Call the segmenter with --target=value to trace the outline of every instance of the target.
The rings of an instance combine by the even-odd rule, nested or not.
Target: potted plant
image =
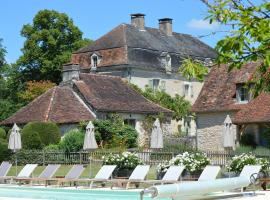
[[[206,166],[210,164],[210,160],[205,153],[197,152],[193,153],[185,152],[183,153],[178,155],[173,158],[169,161],[169,165],[181,165],[185,166],[185,170],[186,176],[190,176],[193,178],[198,178],[202,171]]]
[[[266,159],[262,158],[256,158],[256,156],[251,154],[252,153],[242,153],[244,154],[237,155],[233,157],[227,165],[227,169],[229,172],[233,172],[234,176],[235,176],[239,175],[245,165],[260,165],[262,166],[262,170],[260,171],[267,171],[269,167],[269,163]]]
[[[129,177],[136,166],[142,164],[142,162],[136,153],[124,152],[121,154],[112,154],[103,157],[103,165],[117,165],[117,166],[113,174],[114,178],[120,177],[123,178]]]
[[[167,163],[162,163],[157,166],[157,175],[156,173],[157,177],[156,176],[157,180],[161,180],[167,171],[170,166],[169,162],[165,162]]]

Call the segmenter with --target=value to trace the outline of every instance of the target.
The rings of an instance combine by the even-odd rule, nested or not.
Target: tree
[[[199,62],[196,61],[189,58],[182,60],[182,64],[179,68],[179,73],[181,73],[186,79],[190,81],[194,78],[201,82],[203,81],[208,72],[208,68],[204,66],[204,65]]]
[[[6,48],[4,47],[2,43],[3,43],[3,39],[0,38],[0,68],[2,68],[6,63],[5,56],[7,52],[6,53]]]
[[[270,30],[269,32],[270,24],[270,1],[260,0],[255,3],[249,0],[240,0],[200,0],[209,7],[209,16],[206,18],[212,23],[216,21],[225,27],[228,34],[217,43],[216,48],[219,54],[217,61],[218,64],[224,63],[230,65],[230,69],[237,68],[241,68],[246,63],[254,61],[258,62],[257,72],[252,81],[255,83],[255,95],[263,91],[270,91]]]
[[[56,84],[53,83],[49,81],[28,81],[26,84],[26,90],[19,93],[19,97],[27,103],[28,103],[36,98],[47,91],[48,90],[56,85]]]
[[[18,69],[22,74],[21,78],[23,82],[34,80],[49,80],[55,83],[59,83],[61,80],[61,68],[63,64],[69,62],[70,60],[71,53],[88,44],[91,41],[82,38],[82,33],[77,26],[74,25],[72,20],[66,14],[51,10],[40,10],[35,16],[32,24],[28,24],[24,25],[21,31],[21,35],[26,38],[22,51],[23,55],[18,60],[16,64],[19,68]]]
[[[147,86],[144,91],[137,87],[139,86],[137,86],[132,84],[130,84],[131,87],[141,94],[146,98],[158,104],[163,107],[164,107],[173,111],[173,119],[177,120],[181,120],[182,118],[187,116],[190,112],[191,106],[190,102],[184,99],[184,97],[177,95],[174,96],[176,97],[172,97],[164,91],[159,91],[161,90],[155,91]]]

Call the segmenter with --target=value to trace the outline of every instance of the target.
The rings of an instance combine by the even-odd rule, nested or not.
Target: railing
[[[108,155],[112,153],[114,154],[118,154],[121,152],[115,152],[105,151],[99,150],[91,152],[73,152],[69,153],[61,152],[32,151],[23,150],[18,152],[11,157],[14,162],[16,156],[19,164],[36,163],[41,165],[45,165],[53,163],[62,164],[87,164],[90,162],[89,158],[91,158],[91,162],[99,164],[102,164],[102,157]],[[137,152],[142,161],[146,164],[155,165],[168,161],[176,155],[183,152],[175,152],[153,151],[146,151],[142,152]],[[225,166],[228,162],[235,154],[234,152],[221,152],[209,151],[204,153],[206,153],[208,158],[211,160],[211,164]],[[270,155],[257,155],[257,157],[269,159],[267,160],[270,161]]]

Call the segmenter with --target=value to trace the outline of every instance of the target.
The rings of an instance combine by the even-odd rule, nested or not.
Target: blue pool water
[[[14,187],[0,186],[0,197],[23,198],[37,199],[56,200],[140,200],[140,195],[138,191],[121,191],[95,190],[73,189],[50,188],[45,188],[23,187]],[[150,197],[144,197],[145,200],[150,200]]]

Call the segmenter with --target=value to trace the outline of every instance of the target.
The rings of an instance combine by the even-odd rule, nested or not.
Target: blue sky
[[[116,26],[122,23],[130,23],[130,13],[142,13],[146,14],[146,26],[153,27],[158,27],[158,19],[161,18],[168,17],[173,18],[173,31],[183,33],[187,33],[196,36],[208,34],[219,28],[217,24],[211,25],[204,21],[203,20],[207,13],[207,8],[198,0],[94,0],[22,0],[9,0],[7,1],[1,2],[0,23],[0,36],[4,41],[4,45],[7,49],[8,53],[6,57],[8,62],[15,62],[21,54],[20,50],[23,46],[24,38],[20,36],[20,30],[24,24],[31,23],[33,18],[38,11],[42,9],[51,9],[68,14],[73,20],[75,25],[77,25],[84,34],[84,37],[95,40]],[[206,37],[201,40],[214,47],[221,35],[214,36]]]

